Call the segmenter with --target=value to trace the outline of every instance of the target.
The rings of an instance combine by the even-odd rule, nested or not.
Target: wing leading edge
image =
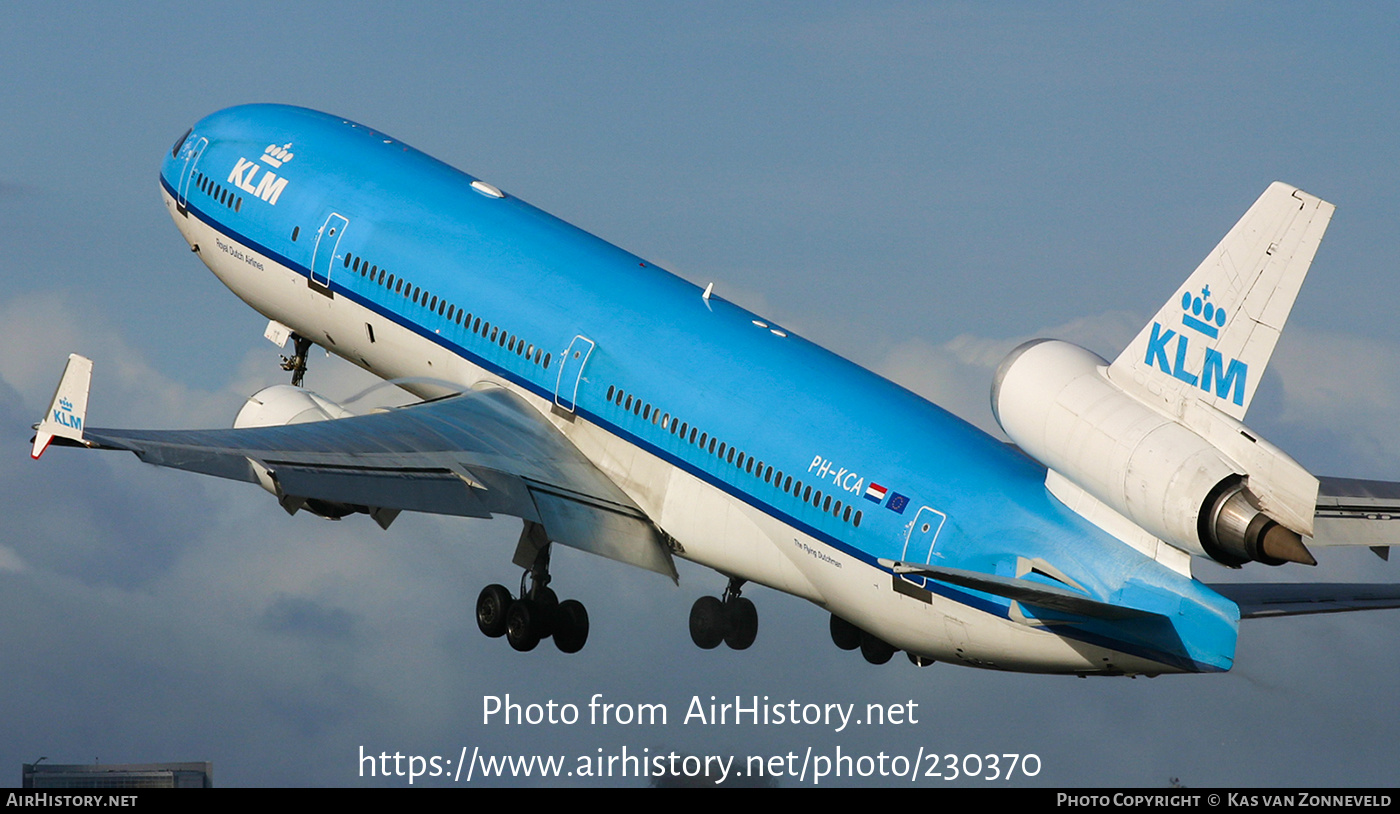
[[[677,578],[675,565],[658,529],[633,501],[579,452],[573,444],[519,397],[504,389],[475,391],[382,413],[309,423],[240,429],[149,431],[83,427],[79,437],[63,437],[66,444],[131,451],[146,463],[259,484],[272,491],[290,513],[304,507],[331,516],[366,511],[385,527],[401,510],[484,518],[503,513],[542,525],[549,540]]]

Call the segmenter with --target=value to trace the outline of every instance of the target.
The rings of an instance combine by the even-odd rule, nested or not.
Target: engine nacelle
[[[234,428],[278,426],[351,417],[352,413],[339,404],[308,390],[290,385],[275,385],[266,388],[249,397],[235,418],[233,424]]]
[[[288,425],[344,418],[355,415],[339,404],[311,391],[290,385],[274,385],[266,388],[249,397],[232,423],[235,429]],[[278,499],[290,513],[303,508],[321,517],[336,520],[362,509],[344,504],[314,499],[296,500],[287,498],[278,487],[273,474],[260,464],[252,462],[257,472],[259,484]]]
[[[1248,468],[1190,427],[1157,411],[1120,389],[1105,374],[1107,362],[1084,348],[1057,340],[1036,340],[1017,347],[998,367],[992,390],[992,408],[999,425],[1021,449],[1148,532],[1178,548],[1207,556],[1231,566],[1254,560],[1276,565],[1286,561],[1313,563],[1298,534],[1264,512]],[[1280,458],[1302,471],[1280,452],[1268,460]]]

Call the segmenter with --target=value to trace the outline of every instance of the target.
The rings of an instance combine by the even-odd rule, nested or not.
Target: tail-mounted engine
[[[1316,564],[1301,541],[1310,532],[1318,482],[1292,459],[1235,420],[1205,405],[1194,405],[1177,419],[1154,409],[1106,377],[1107,361],[1076,345],[1054,340],[1038,340],[1018,346],[998,367],[992,390],[992,409],[1001,428],[1025,452],[1156,537],[1180,549],[1208,556],[1231,567],[1252,561],[1275,565],[1288,561]]]

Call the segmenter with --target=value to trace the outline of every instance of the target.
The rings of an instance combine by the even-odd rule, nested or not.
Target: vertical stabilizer
[[[1245,415],[1333,213],[1335,206],[1289,185],[1274,182],[1109,368],[1109,378],[1125,389],[1175,415],[1182,415],[1193,401],[1200,401],[1240,421]]]
[[[31,457],[38,460],[54,437],[61,437],[82,443],[92,368],[92,360],[76,354],[70,354],[65,370],[44,418],[37,426]]]

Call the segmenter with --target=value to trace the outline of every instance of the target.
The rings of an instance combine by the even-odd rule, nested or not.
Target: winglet
[[[1123,387],[1147,390],[1177,413],[1185,400],[1201,400],[1239,421],[1243,419],[1334,210],[1333,205],[1284,183],[1273,183],[1110,367],[1108,376]]]
[[[38,460],[54,437],[65,438],[83,444],[83,425],[85,420],[92,368],[92,360],[76,354],[70,354],[65,370],[44,418],[37,426],[31,458]]]

